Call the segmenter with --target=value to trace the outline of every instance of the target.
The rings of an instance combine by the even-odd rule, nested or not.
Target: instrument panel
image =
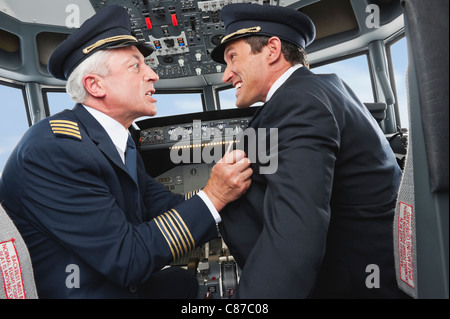
[[[212,147],[222,154],[229,145],[234,142],[239,133],[245,131],[253,115],[257,111],[256,107],[241,109],[235,109],[205,112],[158,118],[152,118],[136,122],[137,130],[134,137],[139,140],[138,147],[149,174],[173,193],[187,195],[191,192],[204,187],[208,180],[215,161],[208,162],[203,155],[196,158],[195,154],[199,154]],[[197,277],[199,288],[197,299],[226,299],[231,297],[234,293],[239,281],[241,271],[219,234],[217,238],[202,246],[195,249],[178,260],[172,262],[170,266],[180,266],[192,271]],[[183,152],[188,154],[180,164],[173,158]]]
[[[193,147],[202,147],[213,144],[210,143],[225,144],[230,141],[247,127],[251,117],[240,117],[242,118],[211,120],[207,121],[195,120],[190,123],[185,123],[174,125],[169,125],[158,127],[154,127],[140,131],[140,143],[142,151],[156,148],[181,148],[186,146]]]
[[[144,119],[136,122],[138,143],[141,153],[152,150],[163,149],[169,150],[178,146],[205,147],[208,143],[215,142],[224,144],[230,141],[238,134],[246,129],[250,121],[258,107],[251,107],[240,109],[237,108],[224,110],[193,113],[164,117]]]

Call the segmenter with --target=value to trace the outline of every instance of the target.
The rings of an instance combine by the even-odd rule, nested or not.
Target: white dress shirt
[[[124,164],[125,164],[125,152],[128,138],[129,134],[127,130],[118,122],[114,119],[104,113],[85,105],[83,105],[88,112],[96,119],[105,130],[111,139],[115,146]],[[208,197],[202,190],[196,194],[202,199],[209,209],[217,225],[221,221],[221,217]]]
[[[83,105],[86,109],[100,124],[103,127],[114,144],[124,164],[125,164],[125,153],[127,145],[128,136],[129,134],[127,130],[118,122],[114,119],[104,113],[97,110],[93,108]]]

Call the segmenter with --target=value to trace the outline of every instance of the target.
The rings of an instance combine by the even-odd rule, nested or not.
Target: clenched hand
[[[235,150],[231,152],[227,152],[224,156],[212,169],[211,174],[206,186],[203,190],[218,211],[222,210],[226,205],[242,196],[250,186],[251,182],[251,176],[253,172],[250,166],[250,160],[245,156],[245,152],[239,150]]]

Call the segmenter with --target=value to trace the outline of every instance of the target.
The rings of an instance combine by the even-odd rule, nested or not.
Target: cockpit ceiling
[[[316,40],[321,39],[348,31],[356,31],[359,29],[357,20],[354,14],[350,1],[346,0],[334,0],[330,1],[320,1],[300,9],[299,10],[309,16],[314,21],[316,28]]]
[[[46,66],[49,56],[56,46],[73,31],[73,25],[81,24],[97,11],[108,5],[117,4],[126,7],[129,11],[133,31],[140,40],[152,43],[157,49],[146,61],[157,72],[161,80],[159,84],[162,88],[177,87],[199,87],[207,85],[221,85],[222,66],[211,60],[210,53],[225,32],[221,16],[221,7],[229,3],[243,2],[243,0],[114,0],[36,0],[30,1],[0,0],[0,15],[9,16],[10,24],[4,18],[0,19],[0,68],[7,68],[12,65],[16,69],[22,62],[23,41],[21,31],[30,34],[30,30],[34,30],[35,45],[38,69],[47,77]],[[315,42],[307,49],[311,63],[320,62],[328,57],[334,58],[365,47],[374,40],[385,39],[403,29],[402,11],[399,0],[256,0],[251,2],[266,5],[277,5],[288,6],[299,10],[310,16],[316,25],[317,35]],[[367,20],[378,13],[369,10],[374,4],[379,10],[379,25],[375,27],[368,25]],[[16,27],[25,24],[26,28]]]

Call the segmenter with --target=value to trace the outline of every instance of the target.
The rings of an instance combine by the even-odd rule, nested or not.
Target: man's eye
[[[228,57],[230,61],[233,61],[235,59],[236,55],[237,54],[230,54]]]

